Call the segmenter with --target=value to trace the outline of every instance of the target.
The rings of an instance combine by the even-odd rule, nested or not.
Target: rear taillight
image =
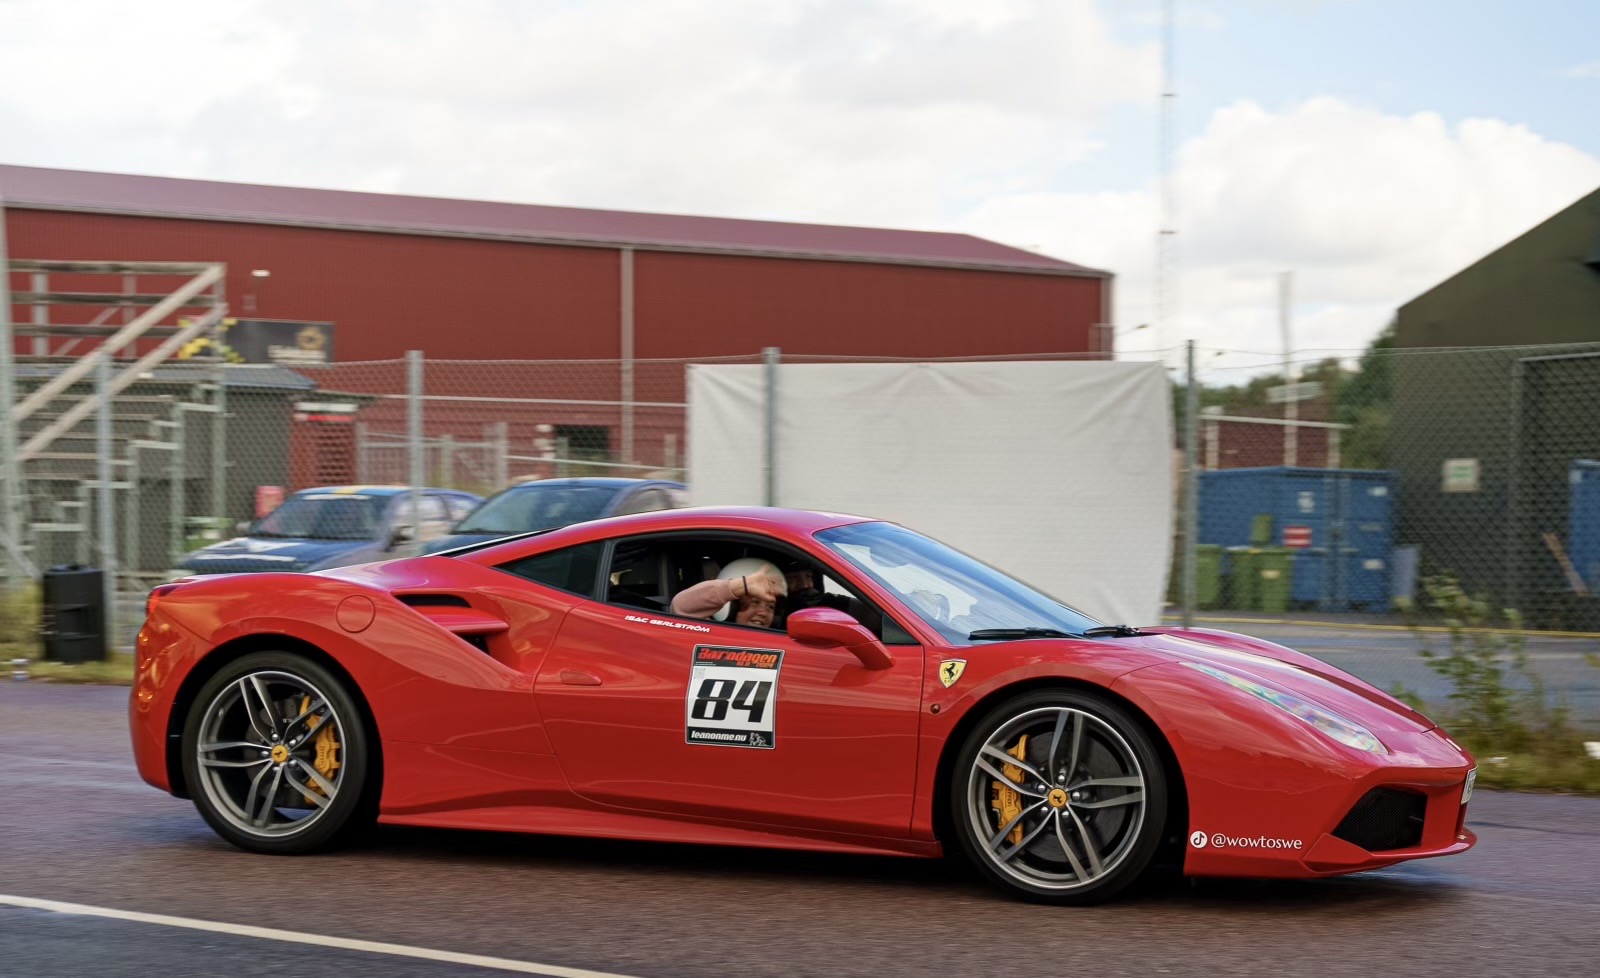
[[[181,586],[177,583],[168,583],[153,588],[147,597],[145,608],[145,616],[147,620],[151,617],[159,601],[165,595]]]

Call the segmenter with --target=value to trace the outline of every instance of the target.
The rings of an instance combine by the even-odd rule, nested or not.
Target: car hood
[[[1119,645],[1134,645],[1166,660],[1191,663],[1236,676],[1279,691],[1294,694],[1377,731],[1423,732],[1437,726],[1428,718],[1387,693],[1319,659],[1264,640],[1235,633],[1206,629],[1150,629],[1138,637],[1112,640]],[[1198,681],[1220,682],[1196,670]]]
[[[178,567],[183,570],[201,574],[300,571],[324,565],[331,561],[351,563],[376,556],[379,551],[375,542],[366,540],[340,541],[288,538],[261,538],[239,537],[208,546],[185,556]]]

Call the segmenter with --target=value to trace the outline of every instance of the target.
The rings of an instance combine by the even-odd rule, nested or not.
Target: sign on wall
[[[1442,491],[1448,493],[1479,492],[1479,460],[1475,458],[1445,459],[1442,465]]]
[[[291,367],[331,363],[334,358],[334,327],[333,323],[283,320],[268,320],[227,318],[218,328],[216,338],[202,337],[185,345],[178,355],[179,360],[199,356],[215,356],[231,363],[275,364]]]

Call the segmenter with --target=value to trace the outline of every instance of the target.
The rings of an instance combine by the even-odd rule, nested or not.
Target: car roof
[[[409,492],[411,488],[403,486],[344,485],[302,489],[294,493],[295,496],[312,494],[358,495],[384,497],[392,496]],[[421,491],[433,493],[444,493],[481,498],[463,491],[430,487],[423,487]]]
[[[678,488],[686,488],[683,484],[667,480],[642,479],[618,477],[572,477],[566,478],[538,479],[520,483],[509,487],[505,492],[540,487],[570,487],[621,488],[650,485],[655,485]]]
[[[516,545],[537,537],[541,549],[576,544],[619,536],[679,530],[741,530],[802,538],[831,527],[875,521],[871,518],[829,512],[753,506],[724,506],[720,507],[696,507],[596,519],[549,530],[513,536],[463,555],[478,560],[478,554],[498,551],[501,546]],[[481,558],[486,564],[502,558],[497,556]]]

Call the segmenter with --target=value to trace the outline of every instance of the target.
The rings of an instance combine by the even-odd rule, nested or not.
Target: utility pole
[[[1199,389],[1197,377],[1194,339],[1186,341],[1186,367],[1184,454],[1183,523],[1181,563],[1181,608],[1183,625],[1187,628],[1194,626],[1194,613],[1197,602],[1197,542],[1199,482],[1198,477],[1198,461]]]
[[[1279,315],[1283,355],[1283,370],[1285,390],[1284,415],[1284,466],[1298,466],[1298,401],[1292,360],[1293,350],[1291,334],[1291,295],[1293,272],[1285,271],[1279,275]]]

